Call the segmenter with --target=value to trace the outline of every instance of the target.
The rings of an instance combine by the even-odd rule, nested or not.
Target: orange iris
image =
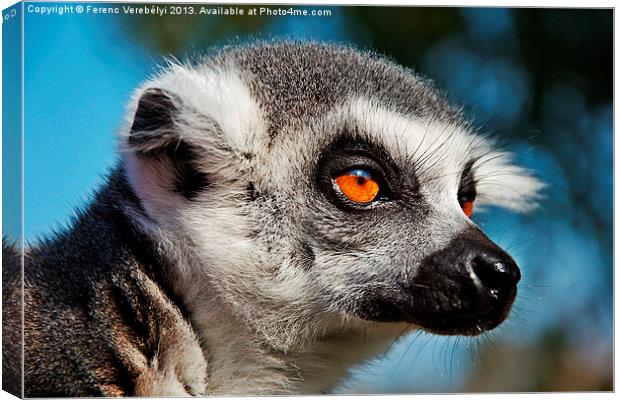
[[[474,201],[472,200],[467,200],[463,202],[461,206],[464,213],[467,217],[471,217],[471,216],[473,213],[474,205]]]
[[[337,177],[335,181],[343,194],[350,200],[356,203],[364,204],[373,201],[376,197],[379,191],[379,184],[373,179],[369,173],[363,170],[351,170]]]

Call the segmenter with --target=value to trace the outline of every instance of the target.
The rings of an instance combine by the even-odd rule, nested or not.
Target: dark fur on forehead
[[[437,120],[462,122],[460,111],[449,104],[442,94],[434,88],[430,82],[418,76],[412,71],[397,65],[371,52],[361,52],[351,47],[310,42],[278,41],[253,44],[246,46],[228,48],[215,57],[220,62],[231,58],[242,71],[249,73],[248,84],[264,110],[269,122],[269,135],[272,140],[283,126],[295,121],[322,114],[351,96],[357,95],[375,99],[378,103],[395,111],[420,117],[432,117]]]

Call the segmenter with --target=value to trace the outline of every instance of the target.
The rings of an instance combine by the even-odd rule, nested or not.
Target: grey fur
[[[471,168],[481,204],[527,210],[542,186],[524,170],[511,164],[506,154],[493,152],[492,144],[472,131],[468,122],[428,81],[376,55],[319,43],[278,42],[226,48],[191,64],[171,65],[136,91],[120,141],[122,160],[90,203],[65,230],[25,250],[25,395],[30,396],[82,396],[324,393],[345,378],[349,367],[376,356],[403,333],[421,327],[440,333],[458,333],[445,326],[425,325],[424,312],[458,311],[471,306],[464,292],[458,292],[424,268],[445,268],[443,260],[469,251],[462,240],[493,246],[459,207],[457,197],[464,170]],[[386,171],[393,197],[368,209],[348,209],[334,197],[329,167],[350,156],[347,152],[368,154]],[[12,248],[3,244],[4,360],[3,381],[14,389],[20,379],[13,344],[19,342],[19,259]],[[499,169],[512,193],[495,189],[493,171]],[[506,317],[511,302],[483,329],[490,329]],[[417,278],[437,287],[435,291],[413,290]],[[460,327],[461,333],[478,334],[470,328]]]
[[[377,102],[397,112],[408,114],[422,119],[430,117],[445,121],[463,121],[458,109],[449,104],[444,96],[433,87],[432,83],[395,64],[387,62],[377,54],[366,52],[362,53],[350,47],[336,47],[324,44],[316,43],[310,45],[305,45],[302,52],[296,45],[269,45],[249,48],[243,47],[224,54],[221,59],[232,57],[239,66],[251,75],[249,84],[253,94],[259,101],[269,119],[270,124],[269,131],[272,136],[276,136],[291,119],[305,121],[326,112],[352,95],[369,98],[375,98]],[[224,62],[216,58],[215,62]],[[287,60],[286,64],[280,61]]]

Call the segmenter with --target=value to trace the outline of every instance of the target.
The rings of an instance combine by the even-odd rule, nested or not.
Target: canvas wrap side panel
[[[2,318],[3,322],[2,331],[2,378],[2,389],[18,397],[22,397],[23,371],[22,364],[23,320],[22,316],[23,260],[23,197],[23,161],[23,127],[22,68],[23,30],[22,2],[2,10],[2,168],[2,238],[3,242],[2,261],[2,291],[3,297]]]

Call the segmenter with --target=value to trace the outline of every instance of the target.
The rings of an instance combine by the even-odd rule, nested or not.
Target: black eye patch
[[[461,178],[459,186],[458,193],[459,201],[466,198],[471,200],[475,199],[476,195],[476,183],[474,175],[474,165],[477,160],[473,159],[467,162],[461,174]]]

